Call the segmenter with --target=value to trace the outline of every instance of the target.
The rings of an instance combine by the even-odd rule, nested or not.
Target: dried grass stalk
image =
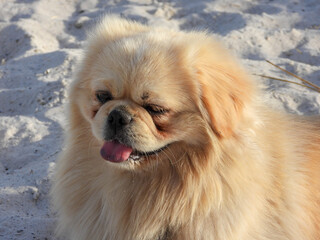
[[[272,65],[284,72],[303,82],[304,83],[299,83],[292,81],[284,79],[278,78],[273,77],[264,75],[256,74],[255,75],[265,78],[273,79],[274,80],[281,81],[298,85],[311,89],[320,93],[320,87],[292,73],[271,62],[267,60],[265,61]]]

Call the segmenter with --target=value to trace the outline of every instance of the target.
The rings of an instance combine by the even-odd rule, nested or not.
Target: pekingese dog
[[[83,59],[70,90],[69,121],[65,148],[58,161],[51,194],[58,217],[58,233],[74,240],[296,240],[320,240],[320,117],[298,117],[275,112],[264,106],[258,99],[258,91],[248,75],[227,51],[209,35],[203,32],[178,32],[163,28],[153,28],[134,22],[108,15],[90,35]]]

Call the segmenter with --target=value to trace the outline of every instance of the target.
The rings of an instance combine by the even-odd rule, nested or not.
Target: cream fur
[[[69,119],[70,123],[66,138],[66,147],[58,160],[51,194],[54,207],[58,215],[58,234],[76,240],[87,239],[128,240],[154,240],[158,239],[181,240],[320,240],[320,117],[299,117],[274,112],[258,102],[258,92],[250,79],[235,60],[211,36],[201,32],[182,33],[159,28],[155,29],[119,18],[108,16],[100,23],[90,36],[83,61],[70,91]],[[158,154],[157,158],[145,159],[137,163],[111,163],[102,159],[99,152],[103,143],[102,131],[105,118],[112,109],[121,104],[126,106],[137,118],[134,131],[142,136],[133,140],[136,148],[147,151],[171,143],[168,149]],[[152,119],[141,106],[141,96],[146,90],[151,93],[150,98],[170,108],[170,114],[164,119]],[[94,98],[95,91],[106,89],[113,93],[115,100],[100,107]],[[164,130],[158,131],[155,124],[160,124]]]

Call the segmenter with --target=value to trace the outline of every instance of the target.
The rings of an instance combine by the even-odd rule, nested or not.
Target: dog
[[[52,202],[58,216],[57,233],[70,239],[115,240],[320,240],[320,116],[295,116],[272,110],[260,100],[258,87],[238,62],[222,45],[206,32],[182,32],[159,27],[154,28],[132,21],[113,16],[106,16],[90,34],[84,55],[69,91],[68,127],[64,149],[57,162],[51,192]]]

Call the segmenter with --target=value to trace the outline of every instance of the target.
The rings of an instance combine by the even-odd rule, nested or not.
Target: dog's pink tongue
[[[105,142],[100,151],[101,156],[105,159],[112,162],[122,162],[127,160],[133,150],[129,147],[122,144],[116,141],[108,141],[110,142]]]

